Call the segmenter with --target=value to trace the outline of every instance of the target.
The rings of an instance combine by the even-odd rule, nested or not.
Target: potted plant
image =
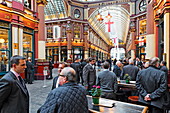
[[[131,76],[130,78],[129,74],[125,74],[124,76],[124,80],[126,80],[126,84],[127,82],[128,84],[131,79]]]
[[[94,85],[90,92],[91,92],[92,97],[94,105],[95,104],[99,104],[99,98],[101,95],[101,91],[100,86],[98,86]]]

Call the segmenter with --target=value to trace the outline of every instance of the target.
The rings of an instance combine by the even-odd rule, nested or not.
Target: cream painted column
[[[150,59],[151,57],[155,57],[156,53],[156,46],[159,46],[157,45],[156,44],[156,39],[154,33],[154,12],[153,7],[152,7],[154,2],[152,1],[151,3],[147,4],[147,12],[146,19],[147,17],[146,30],[146,34],[147,32],[146,37],[146,45],[145,52],[146,54],[145,59]]]
[[[156,43],[155,45],[156,42],[154,36],[154,34],[149,34],[151,35],[147,35],[146,38],[146,48],[145,49],[146,55],[145,59],[150,59],[151,57],[155,57],[155,47]]]
[[[169,40],[170,36],[170,13],[168,12],[164,14],[164,49],[165,57],[164,58],[166,59],[164,59],[167,63],[167,67],[170,68],[170,47],[169,49],[170,45],[169,42],[170,44],[170,38]]]
[[[23,27],[20,27],[19,30],[19,55],[23,56]]]
[[[19,38],[18,34],[19,34],[18,26],[17,25],[13,25],[12,28],[12,49],[13,47],[12,52],[13,53],[12,56],[15,55],[19,55]]]

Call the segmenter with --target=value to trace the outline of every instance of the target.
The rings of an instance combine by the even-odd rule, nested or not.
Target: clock
[[[80,10],[79,9],[75,9],[74,12],[74,17],[76,18],[80,18],[81,14]]]
[[[147,7],[146,0],[142,0],[139,5],[139,9],[141,12],[146,11],[146,5]]]

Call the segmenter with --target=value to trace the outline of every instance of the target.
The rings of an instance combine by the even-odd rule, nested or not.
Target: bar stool
[[[131,103],[135,103],[135,105],[138,101],[139,97],[137,96],[129,96],[128,99]]]

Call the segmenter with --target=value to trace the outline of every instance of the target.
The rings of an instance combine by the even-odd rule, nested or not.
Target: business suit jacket
[[[139,71],[138,75],[137,73],[136,83],[136,87],[139,93],[139,102],[140,102],[154,106],[159,108],[163,108],[163,104],[165,103],[165,97],[167,93],[166,94],[167,88],[167,84],[166,77],[165,73],[161,71],[154,67],[152,67],[150,66],[149,68]],[[145,101],[144,98],[147,94],[150,94],[151,101]]]
[[[53,80],[52,90],[56,88],[56,84],[59,77],[60,76],[56,76]]]
[[[14,74],[14,73],[11,72],[11,71],[9,72],[0,79],[0,113],[29,113],[29,96],[28,91],[23,80],[22,79],[23,85],[21,83]]]
[[[88,63],[83,69],[83,74],[84,86],[88,86],[88,90],[89,90],[93,87],[92,86],[96,84],[96,72],[95,68],[93,68],[91,64]]]
[[[121,79],[124,79],[124,75],[127,74],[130,76],[132,81],[136,81],[136,77],[139,70],[139,68],[138,67],[131,64],[124,66],[121,73]]]

